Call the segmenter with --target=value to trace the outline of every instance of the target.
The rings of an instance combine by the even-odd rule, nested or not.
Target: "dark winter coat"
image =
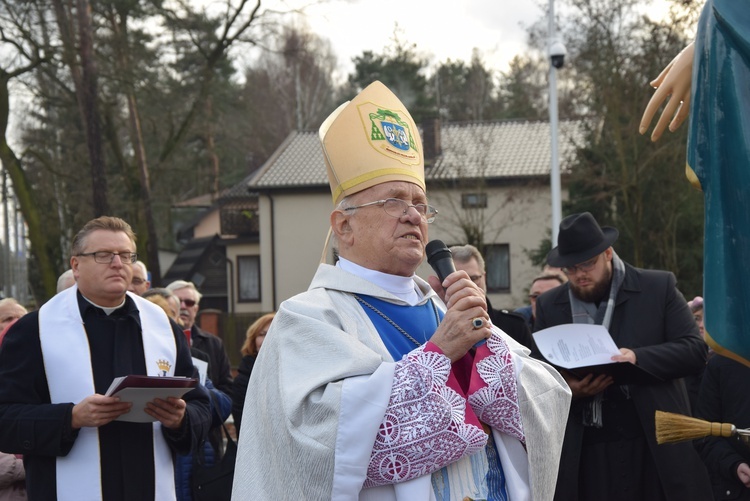
[[[630,393],[648,445],[657,468],[660,481],[668,500],[701,501],[711,499],[710,486],[706,470],[691,443],[672,444],[668,446],[658,446],[655,437],[655,411],[660,410],[683,414],[691,414],[687,394],[682,377],[700,372],[706,363],[707,348],[700,336],[692,315],[683,297],[677,289],[674,275],[668,272],[638,269],[626,264],[624,281],[618,294],[609,332],[618,347],[630,348],[635,352],[638,365],[663,379],[663,383],[647,385],[629,385]],[[580,419],[570,419],[581,414],[581,409],[588,399],[573,400],[566,430],[555,500],[577,500],[580,459],[584,429]],[[573,323],[567,283],[538,296],[536,308],[535,332],[556,325]]]

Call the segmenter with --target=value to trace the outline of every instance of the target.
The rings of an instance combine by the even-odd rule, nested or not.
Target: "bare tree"
[[[0,148],[0,161],[12,180],[13,188],[28,228],[29,239],[36,244],[31,249],[37,264],[44,294],[53,296],[56,286],[56,275],[54,263],[54,245],[44,228],[44,215],[40,212],[41,205],[25,174],[21,161],[8,142],[8,126],[10,115],[10,82],[29,74],[45,62],[44,48],[29,41],[25,35],[33,31],[33,27],[37,13],[33,4],[27,4],[23,10],[12,9],[7,0],[3,0],[0,22],[0,42],[3,52],[9,55],[4,66],[0,70]]]
[[[130,220],[144,238],[139,239],[139,251],[144,251],[157,284],[160,276],[158,253],[159,232],[169,235],[166,213],[176,191],[188,183],[205,186],[198,177],[183,174],[201,155],[192,154],[198,131],[209,130],[209,137],[197,152],[217,151],[216,160],[212,162],[214,185],[218,190],[220,146],[213,143],[213,128],[220,122],[211,105],[217,82],[225,87],[231,75],[230,48],[239,43],[254,43],[261,32],[253,28],[260,18],[260,1],[227,0],[222,11],[196,9],[191,2],[92,2],[85,0],[23,1],[0,0],[0,35],[4,46],[1,80],[4,102],[10,103],[8,83],[24,74],[31,101],[19,129],[24,153],[16,156],[5,138],[2,160],[12,179],[28,227],[32,253],[39,262],[34,268],[45,285],[39,292],[40,302],[53,294],[59,257],[72,228],[92,216],[110,210]],[[80,189],[82,179],[91,178],[92,211],[88,207],[88,193]],[[153,198],[153,182],[171,176],[160,184],[170,189]],[[79,165],[91,165],[91,173],[80,171]],[[161,205],[161,217],[154,209],[154,199]],[[3,123],[7,127],[8,111],[5,105]],[[46,202],[55,206],[44,212]],[[225,96],[237,95],[226,89]],[[174,178],[181,183],[171,187]]]
[[[98,72],[94,45],[91,6],[88,0],[76,0],[75,12],[70,4],[66,4],[61,0],[52,0],[54,8],[63,49],[63,59],[70,70],[75,89],[81,119],[85,127],[90,164],[94,215],[99,216],[109,213],[108,191],[102,141],[102,131],[98,95]]]
[[[448,222],[445,228],[456,228],[450,234],[455,241],[469,243],[483,251],[486,244],[495,242],[499,235],[511,226],[527,224],[529,220],[528,205],[534,201],[536,194],[528,188],[540,183],[536,178],[502,176],[502,161],[492,155],[492,144],[498,140],[498,125],[490,123],[484,125],[474,124],[456,125],[450,136],[443,135],[443,149],[446,154],[438,165],[432,168],[437,170],[430,193],[431,201],[440,206],[440,219]],[[478,203],[467,203],[462,198],[461,193],[472,195]]]
[[[678,275],[680,282],[690,290],[699,291],[701,278],[701,247],[694,244],[702,239],[702,197],[687,186],[668,181],[684,173],[686,130],[681,130],[657,144],[638,134],[638,124],[651,92],[647,84],[669,61],[664,59],[685,45],[689,17],[675,18],[663,23],[639,17],[636,8],[641,2],[634,0],[604,0],[597,2],[571,0],[573,8],[562,32],[566,39],[571,68],[565,78],[574,78],[576,90],[575,102],[579,109],[596,115],[600,125],[590,129],[585,146],[580,149],[571,179],[569,211],[592,211],[602,224],[612,224],[620,230],[618,252],[635,266],[668,269]]]
[[[247,68],[245,74],[246,80],[242,95],[244,119],[242,130],[250,150],[262,161],[267,158],[292,130],[308,130],[318,126],[332,109],[335,89],[331,76],[336,62],[329,43],[303,29],[285,24],[269,45],[269,49],[263,53],[253,65]]]

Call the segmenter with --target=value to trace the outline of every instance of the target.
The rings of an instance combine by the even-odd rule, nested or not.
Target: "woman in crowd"
[[[275,313],[269,313],[256,320],[248,329],[246,333],[246,339],[241,349],[241,353],[243,356],[237,375],[234,379],[233,388],[233,393],[232,414],[237,434],[239,436],[242,415],[248,383],[254,363],[264,339],[274,317]]]

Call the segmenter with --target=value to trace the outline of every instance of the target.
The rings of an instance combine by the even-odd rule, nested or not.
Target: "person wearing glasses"
[[[700,372],[706,365],[707,350],[684,297],[677,289],[675,276],[671,272],[635,268],[621,260],[612,247],[620,233],[613,227],[601,227],[589,212],[567,216],[560,222],[557,246],[548,253],[547,260],[550,265],[560,267],[569,279],[567,283],[537,298],[535,331],[562,324],[599,324],[607,328],[621,353],[611,358],[616,362],[636,364],[662,379],[662,383],[618,385],[609,376],[588,374],[581,379],[566,371],[562,372],[573,393],[573,403],[569,414],[555,500],[581,501],[610,499],[629,500],[700,500],[713,499],[707,474],[691,442],[658,447],[655,432],[655,410],[690,415],[690,406],[683,378]]]
[[[329,220],[339,258],[335,265],[320,264],[308,290],[281,303],[253,367],[245,402],[233,488],[233,499],[377,500],[488,499],[551,499],[570,393],[562,378],[552,367],[527,357],[528,350],[490,324],[483,292],[464,271],[453,272],[444,282],[446,303],[414,272],[424,259],[429,224],[435,221],[439,211],[430,204],[425,189],[423,153],[417,127],[401,101],[379,81],[333,112],[323,123],[319,131],[334,204]]]
[[[534,278],[530,287],[528,297],[529,301],[529,305],[516,309],[515,312],[523,317],[529,329],[533,331],[534,327],[534,321],[536,313],[536,303],[537,299],[540,295],[565,283],[567,279],[562,272],[550,271],[543,271],[541,274]]]
[[[133,277],[128,290],[139,296],[143,296],[144,293],[150,289],[151,283],[148,278],[148,272],[146,264],[139,260],[132,265]]]
[[[449,247],[456,269],[466,271],[470,278],[485,294],[488,315],[493,325],[497,327],[521,344],[529,348],[533,347],[533,340],[529,329],[523,317],[517,314],[504,309],[497,309],[493,308],[488,297],[486,296],[487,290],[485,262],[479,250],[471,244],[453,246]],[[437,294],[444,300],[444,291],[437,280],[434,285]]]
[[[216,387],[227,395],[232,397],[232,383],[233,383],[229,358],[221,338],[209,332],[202,330],[195,322],[202,295],[191,281],[178,280],[171,283],[166,287],[180,300],[180,318],[183,323],[183,328],[188,336],[191,346],[208,354],[210,358],[208,370],[208,376]]]
[[[210,425],[209,402],[205,389],[200,385],[180,398],[156,399],[148,403],[145,411],[154,422],[122,422],[133,405],[105,394],[115,377],[130,375],[195,376],[194,368],[184,333],[172,326],[161,308],[126,291],[132,280],[132,265],[137,259],[134,234],[128,224],[120,218],[104,216],[87,222],[73,239],[70,262],[76,281],[75,285],[54,296],[37,311],[26,314],[9,329],[0,353],[0,451],[24,455],[29,499],[174,500],[175,490],[172,456],[176,452],[187,452],[201,444]]]
[[[208,357],[207,378],[213,386],[212,393],[221,392],[226,398],[216,398],[219,405],[214,405],[213,421],[207,441],[210,445],[204,448],[206,461],[199,462],[193,461],[188,469],[193,472],[208,467],[224,455],[224,440],[221,426],[227,416],[223,413],[221,403],[225,400],[230,400],[230,410],[233,396],[233,380],[229,358],[221,338],[200,328],[195,321],[200,307],[200,301],[202,296],[192,282],[182,280],[178,280],[169,284],[166,289],[180,300],[179,317],[182,322],[184,331],[192,350],[197,350]],[[177,485],[186,484],[185,479],[191,475],[183,471]],[[183,499],[191,494],[184,488],[178,499]],[[178,460],[178,464],[187,464],[181,460]],[[204,359],[202,355],[196,358]]]

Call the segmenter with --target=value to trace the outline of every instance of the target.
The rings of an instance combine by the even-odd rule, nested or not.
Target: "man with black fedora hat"
[[[589,212],[570,215],[561,221],[557,246],[548,253],[547,260],[550,265],[560,267],[569,278],[569,282],[537,297],[535,331],[562,324],[599,324],[607,328],[621,352],[612,361],[635,364],[660,378],[662,382],[647,384],[620,384],[607,375],[588,374],[581,378],[565,370],[561,370],[573,393],[573,402],[569,414],[555,496],[557,501],[616,500],[703,500],[712,498],[709,481],[704,467],[690,443],[658,446],[655,441],[655,410],[661,410],[683,414],[690,414],[688,397],[682,377],[697,373],[705,366],[707,351],[685,300],[676,287],[676,279],[671,272],[638,269],[622,261],[612,247],[619,235],[618,229],[600,226]]]

